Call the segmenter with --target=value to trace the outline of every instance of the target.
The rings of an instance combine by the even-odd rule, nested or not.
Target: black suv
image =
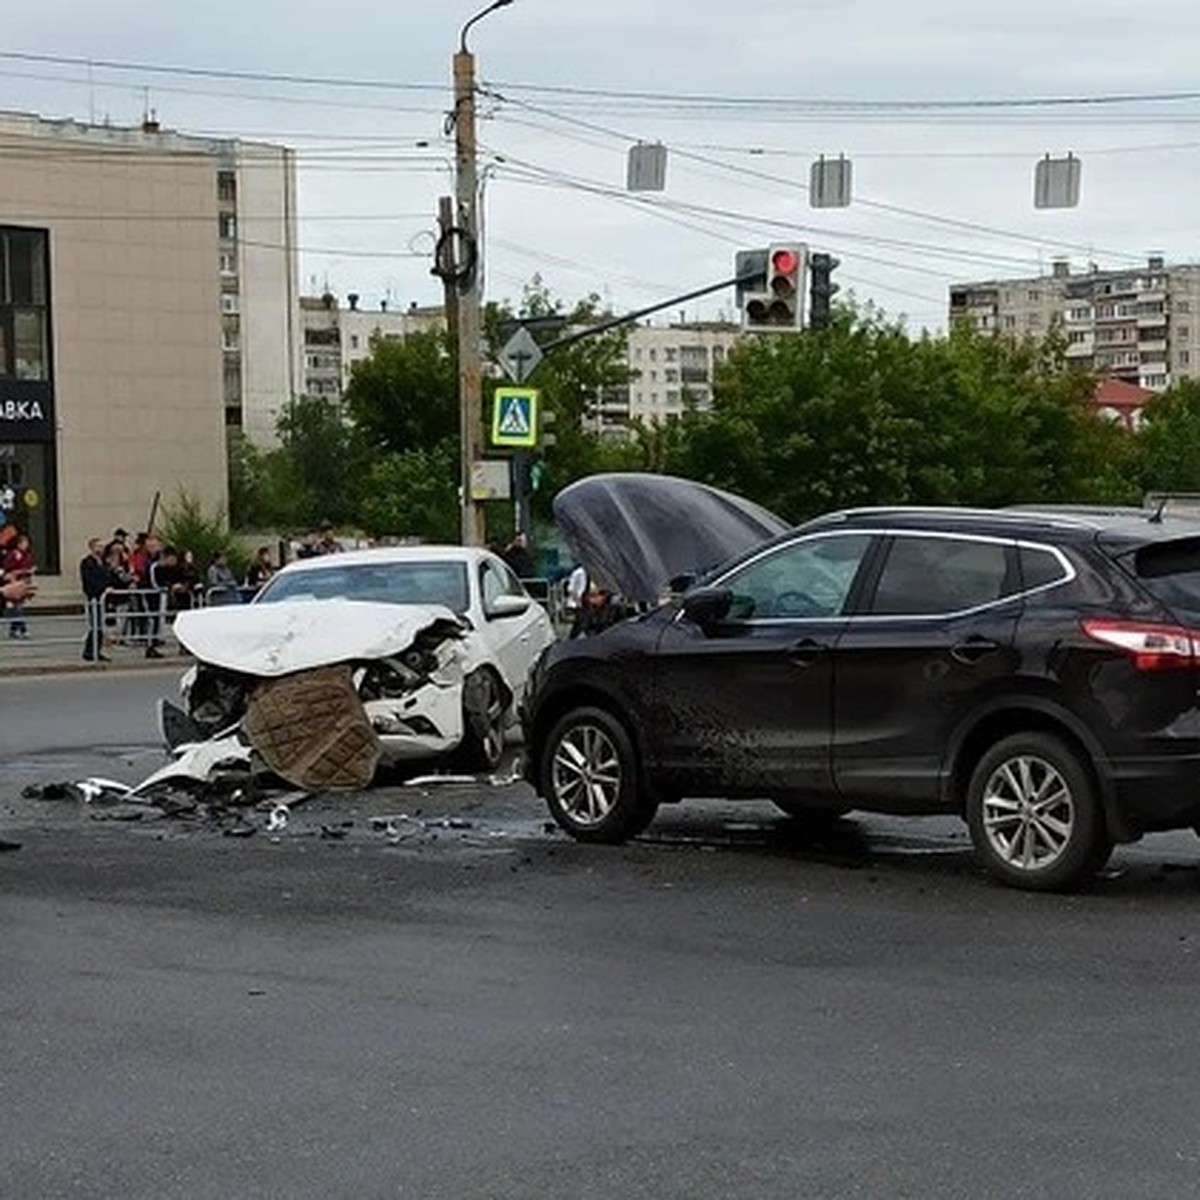
[[[690,796],[768,798],[792,816],[826,816],[855,809],[894,814],[957,813],[966,819],[979,858],[1002,881],[1032,889],[1057,889],[1079,883],[1105,864],[1114,843],[1200,821],[1200,522],[1134,510],[873,509],[834,513],[757,545],[675,599],[599,634],[551,646],[536,669],[525,714],[528,776],[562,828],[581,841],[618,842],[645,829],[661,804]]]

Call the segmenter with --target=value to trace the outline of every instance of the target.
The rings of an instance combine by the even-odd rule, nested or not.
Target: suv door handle
[[[791,645],[787,652],[787,659],[795,665],[802,667],[809,667],[829,651],[829,646],[807,637]]]
[[[978,662],[991,653],[1001,648],[996,642],[978,635],[973,635],[962,641],[952,646],[950,652],[951,656],[960,663],[971,665]]]

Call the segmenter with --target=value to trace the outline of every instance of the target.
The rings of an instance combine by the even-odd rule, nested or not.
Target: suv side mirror
[[[718,587],[701,587],[687,593],[684,597],[682,607],[684,615],[703,630],[707,631],[727,616],[732,603],[732,593],[729,589]]]
[[[529,597],[511,594],[503,594],[496,597],[486,606],[485,614],[489,619],[511,617],[521,615],[528,610],[532,602]]]

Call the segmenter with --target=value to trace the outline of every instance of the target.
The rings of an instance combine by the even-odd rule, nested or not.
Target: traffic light
[[[839,289],[838,285],[832,282],[831,276],[840,261],[828,253],[816,252],[809,257],[810,278],[809,327],[814,330],[827,328],[831,323],[831,306],[833,297]]]
[[[804,328],[804,298],[801,285],[805,270],[806,247],[799,244],[769,246],[766,256],[764,286],[763,290],[744,293],[743,328],[749,331],[795,331]]]

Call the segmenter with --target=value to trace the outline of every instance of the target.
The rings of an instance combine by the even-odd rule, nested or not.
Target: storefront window
[[[2,524],[7,524],[30,536],[39,569],[43,574],[56,574],[60,568],[54,507],[53,448],[46,444],[0,444],[0,498],[11,499],[11,507],[5,509]]]

